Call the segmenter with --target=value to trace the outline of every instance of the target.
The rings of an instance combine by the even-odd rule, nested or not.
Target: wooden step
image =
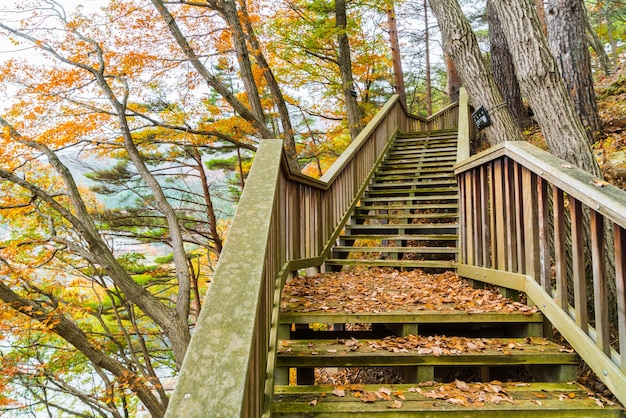
[[[346,241],[365,240],[377,240],[400,241],[454,241],[458,240],[458,234],[423,234],[417,235],[395,234],[353,234],[348,236],[341,236],[340,240]]]
[[[454,186],[438,187],[426,184],[423,185],[409,186],[406,188],[395,188],[377,189],[373,189],[369,190],[366,194],[368,196],[373,196],[401,194],[409,194],[444,193],[458,193],[458,187]]]
[[[354,266],[379,267],[406,268],[431,269],[445,269],[452,270],[456,268],[457,263],[456,261],[434,260],[367,260],[345,259],[327,259],[325,263],[327,267]]]
[[[457,182],[455,178],[451,178],[417,179],[413,178],[403,182],[379,182],[375,179],[369,186],[369,190],[383,188],[383,189],[396,188],[412,187],[417,186],[421,187],[432,186],[444,186],[448,185],[452,186],[456,186]]]
[[[380,214],[368,215],[370,214],[360,214],[363,212],[361,210],[357,210],[355,215],[353,215],[352,219],[375,220],[380,220],[403,219],[403,220],[410,219],[458,219],[458,212],[434,213],[402,213]],[[393,208],[392,212],[397,212],[399,211]]]
[[[294,312],[290,310],[297,310],[301,305],[290,306],[287,302],[279,318],[281,324],[311,324],[315,323],[338,324],[361,324],[365,323],[370,324],[476,324],[543,324],[543,315],[538,312],[529,313],[519,312],[482,312],[470,313],[460,310],[453,304],[444,304],[435,309],[420,309],[424,307],[417,306],[420,310],[403,311],[399,310],[382,312],[355,312],[351,313],[318,311],[310,312]]]
[[[355,224],[346,226],[346,233],[342,236],[347,237],[364,234],[370,235],[377,234],[389,235],[394,234],[412,235],[427,234],[455,234],[458,230],[458,224],[452,223],[415,223],[413,224]]]
[[[454,382],[452,384],[434,383],[427,385],[348,385],[344,387],[322,386],[275,386],[273,407],[274,417],[331,417],[335,418],[408,416],[424,418],[453,417],[490,418],[521,418],[526,417],[541,418],[624,417],[622,412],[617,406],[603,405],[602,401],[589,395],[585,389],[579,384],[537,382],[520,384],[516,382],[503,383],[495,382],[491,386],[468,383],[469,391],[458,390],[458,387],[466,388],[462,384]],[[363,402],[370,398],[372,402]]]
[[[569,365],[574,367],[572,379],[575,379],[576,369],[579,359],[576,353],[566,351],[563,347],[544,338],[537,337],[517,338],[482,338],[417,336],[409,335],[405,337],[393,337],[380,340],[280,340],[276,366],[287,367],[382,367],[405,366],[472,366],[551,365]]]
[[[457,151],[457,147],[445,145],[436,147],[426,147],[418,145],[414,146],[404,144],[400,146],[398,145],[392,146],[389,150],[387,155],[390,156],[409,154],[425,151],[426,152],[438,152],[453,153],[456,155]]]
[[[407,202],[430,201],[458,201],[458,194],[444,195],[421,195],[417,196],[389,197],[365,197],[360,201],[364,203],[385,202]]]
[[[439,173],[446,175],[453,173],[452,168],[452,163],[448,167],[421,167],[419,170],[415,168],[405,168],[401,169],[381,168],[378,172],[378,176],[385,177],[393,175],[411,175],[415,178],[421,177],[425,173],[433,175]]]
[[[394,203],[391,205],[361,205],[356,209],[360,212],[379,210],[424,210],[428,211],[435,210],[451,210],[458,211],[458,203],[425,204],[404,204],[404,202],[399,201]]]
[[[452,171],[448,172],[420,173],[419,177],[415,176],[415,173],[413,172],[405,174],[394,174],[390,175],[376,174],[373,179],[373,183],[388,182],[396,182],[427,181],[438,180],[451,179],[455,179],[455,174]]]
[[[334,252],[342,253],[351,252],[362,252],[367,253],[371,252],[392,253],[429,254],[458,254],[458,247],[396,247],[394,246],[378,247],[343,246],[336,246],[332,248]]]

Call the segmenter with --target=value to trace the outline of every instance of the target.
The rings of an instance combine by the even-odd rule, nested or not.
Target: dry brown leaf
[[[392,403],[394,404],[389,405],[388,408],[395,409],[399,409],[403,407],[403,403],[401,401],[397,400],[396,400]]]
[[[334,388],[332,394],[338,397],[345,397],[345,390],[343,390],[338,388]]]
[[[318,402],[318,400],[317,399],[313,399],[313,400],[309,402],[309,405],[314,406],[316,406]]]
[[[364,391],[361,397],[361,401],[365,403],[372,403],[377,401],[379,399],[378,398],[375,393]]]

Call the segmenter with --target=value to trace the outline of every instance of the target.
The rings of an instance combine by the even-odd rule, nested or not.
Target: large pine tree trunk
[[[336,18],[336,25],[338,32],[337,38],[338,38],[339,49],[338,60],[341,76],[343,88],[343,93],[346,104],[346,109],[347,117],[351,138],[354,140],[361,130],[361,113],[357,103],[356,90],[353,79],[352,72],[350,48],[347,33],[346,0],[336,0],[335,4]]]
[[[457,70],[451,58],[446,54],[444,58],[446,66],[447,79],[446,88],[446,92],[449,97],[450,103],[454,103],[459,101],[459,96],[461,85],[461,81]]]
[[[532,121],[523,106],[522,96],[516,76],[512,58],[508,48],[507,42],[501,27],[501,23],[495,14],[492,6],[493,0],[487,1],[487,15],[489,27],[489,35],[491,58],[491,68],[497,84],[513,116],[523,128],[530,126]]]
[[[394,3],[393,0],[388,0],[386,8],[386,12],[388,20],[390,45],[392,53],[392,59],[394,71],[396,92],[400,97],[401,101],[406,105],[406,95],[401,60],[395,13]]]
[[[492,2],[492,6],[501,22],[507,22],[502,28],[507,40],[521,89],[530,104],[544,135],[551,153],[601,178],[599,167],[592,153],[585,130],[579,119],[570,96],[561,77],[555,60],[551,53],[546,39],[541,30],[534,5],[530,0],[500,0]]]
[[[452,60],[466,89],[475,107],[483,106],[489,113],[491,120],[491,125],[484,130],[488,140],[492,145],[508,140],[521,140],[521,135],[518,127],[507,107],[503,105],[504,101],[495,81],[484,60],[475,36],[469,23],[463,13],[457,0],[430,0],[431,8],[438,21],[444,43],[444,51]]]
[[[584,5],[581,0],[548,0],[548,10],[547,17],[549,45],[557,63],[568,90],[573,99],[576,111],[591,141],[600,128],[600,122],[598,114],[591,68],[590,57],[585,34],[585,14]]]

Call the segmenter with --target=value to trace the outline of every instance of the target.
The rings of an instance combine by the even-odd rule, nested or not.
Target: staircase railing
[[[525,142],[506,142],[462,162],[456,169],[461,199],[460,257],[459,274],[466,277],[525,292],[620,401],[626,404],[626,193]],[[586,245],[591,255],[592,280],[587,280],[584,252]],[[591,294],[594,306],[587,306]],[[614,268],[607,255],[614,257]],[[589,231],[585,234],[585,225],[589,225]],[[618,337],[611,342],[612,334]],[[585,236],[591,236],[587,243]]]
[[[459,106],[453,105],[427,119],[410,116],[395,95],[370,122],[322,178],[318,180],[289,170],[280,140],[264,140],[258,150],[197,324],[167,411],[167,417],[258,417],[267,412],[271,402],[277,339],[277,323],[281,288],[286,279],[297,270],[322,265],[351,212],[381,161],[396,132],[424,128],[455,129]]]

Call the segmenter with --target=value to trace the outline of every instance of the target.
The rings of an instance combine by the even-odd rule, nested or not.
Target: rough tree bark
[[[544,0],[534,0],[536,10],[539,21],[544,34],[547,33],[547,27]]]
[[[338,60],[343,88],[343,93],[346,104],[346,109],[347,117],[351,138],[354,140],[361,130],[361,113],[357,103],[356,90],[352,74],[351,58],[349,42],[347,34],[347,27],[346,4],[346,0],[335,0],[335,12],[337,33],[337,37],[339,48]]]
[[[447,79],[446,88],[446,92],[449,97],[450,103],[454,103],[459,101],[459,96],[461,85],[461,81],[457,70],[451,58],[447,55],[446,53],[444,57],[446,68]]]
[[[556,62],[550,51],[546,38],[543,34],[533,4],[528,0],[501,0],[492,2],[493,9],[501,21],[508,24],[502,26],[512,56],[521,90],[529,102],[544,135],[551,153],[601,178],[600,169],[591,151],[585,130],[579,119],[571,98],[560,75]]]
[[[457,0],[430,0],[431,8],[437,19],[444,43],[444,51],[452,60],[466,89],[475,107],[483,106],[488,111],[491,118],[491,125],[484,130],[488,140],[493,145],[508,140],[522,140],[521,134],[518,126],[505,104],[501,94],[479,48],[476,38],[470,25],[462,11]]]
[[[525,128],[531,125],[532,121],[523,105],[522,95],[519,86],[515,73],[515,69],[513,63],[504,34],[501,27],[501,22],[495,14],[492,7],[493,0],[487,1],[487,14],[489,29],[489,37],[491,57],[491,69],[497,84],[513,116],[518,122],[521,128]]]
[[[398,38],[394,4],[393,0],[388,0],[386,7],[386,11],[389,29],[389,38],[392,55],[392,59],[394,70],[396,92],[399,96],[401,101],[406,105],[406,94],[403,76],[399,43]]]
[[[424,35],[425,51],[425,55],[426,97],[427,114],[429,117],[432,113],[432,83],[431,79],[430,56],[429,33],[428,10],[428,1],[424,0],[423,9],[424,7],[424,20],[425,30]]]
[[[590,59],[585,33],[585,14],[584,5],[581,0],[548,0],[547,19],[549,44],[567,88],[573,100],[576,111],[592,144],[595,134],[600,130],[600,121],[597,109]]]

